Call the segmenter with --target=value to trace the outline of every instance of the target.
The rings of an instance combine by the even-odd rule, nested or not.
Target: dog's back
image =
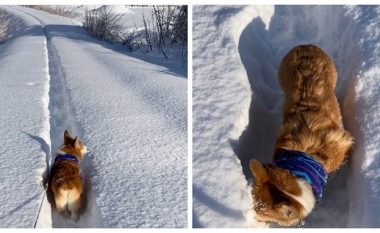
[[[337,79],[336,69],[331,59],[322,49],[311,45],[302,45],[294,48],[283,58],[279,71],[279,81],[285,93],[285,99],[283,117],[283,124],[278,138],[275,147],[273,164],[264,164],[254,159],[250,161],[250,168],[255,179],[255,183],[252,192],[254,203],[255,216],[257,220],[275,222],[284,226],[295,225],[311,213],[317,202],[323,195],[323,189],[327,181],[328,174],[337,169],[343,162],[353,142],[351,135],[343,129],[341,116],[338,103],[334,92]]]
[[[78,219],[81,208],[83,188],[80,173],[80,167],[78,163],[87,151],[86,146],[77,137],[73,138],[65,129],[64,136],[64,143],[61,147],[59,152],[58,152],[51,170],[49,181],[49,192],[54,195],[54,201],[56,210],[60,213],[64,213],[66,209],[70,212],[71,218]]]
[[[328,173],[337,169],[342,163],[353,142],[352,136],[343,129],[341,116],[338,103],[335,94],[335,90],[337,79],[337,73],[334,64],[328,55],[321,49],[312,45],[302,45],[294,48],[287,54],[280,65],[279,74],[279,81],[286,95],[285,99],[283,117],[284,117],[282,131],[275,148],[303,151],[317,158],[325,167]]]

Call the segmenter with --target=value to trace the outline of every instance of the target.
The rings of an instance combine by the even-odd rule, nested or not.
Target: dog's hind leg
[[[67,203],[67,191],[58,191],[58,192],[54,194],[55,200],[55,204],[57,212],[62,213],[65,209],[65,207]]]
[[[70,191],[68,195],[68,208],[71,213],[71,219],[76,220],[80,219],[79,218],[79,214],[81,207],[81,194],[78,190],[74,189]]]

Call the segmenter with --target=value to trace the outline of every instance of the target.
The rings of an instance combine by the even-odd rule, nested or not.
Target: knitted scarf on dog
[[[322,197],[323,189],[327,181],[328,176],[327,172],[320,162],[315,159],[309,155],[305,153],[300,151],[286,150],[280,150],[276,156],[276,159],[274,160],[274,164],[279,167],[288,170],[295,176],[303,179],[308,182],[311,186],[314,194],[319,201]]]

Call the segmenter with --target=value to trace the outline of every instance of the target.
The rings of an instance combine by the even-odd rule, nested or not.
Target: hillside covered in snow
[[[4,143],[0,150],[1,165],[0,227],[187,227],[187,79],[182,68],[158,60],[140,59],[132,57],[118,47],[91,37],[75,20],[24,7],[14,6],[1,6],[8,22],[19,22],[0,45],[0,138]],[[56,152],[63,142],[63,133],[67,128],[73,136],[78,136],[90,148],[81,164],[81,171],[85,192],[84,212],[76,222],[54,212],[42,186]]]
[[[249,170],[249,160],[254,158],[264,162],[271,161],[277,131],[282,121],[282,108],[283,94],[277,80],[277,69],[282,58],[293,47],[300,44],[315,44],[324,49],[332,58],[338,70],[337,94],[343,116],[344,126],[355,138],[355,146],[351,156],[342,169],[330,176],[323,199],[305,220],[303,227],[379,227],[380,201],[380,151],[379,147],[380,133],[379,121],[380,113],[380,71],[379,67],[380,37],[380,6],[195,6],[193,10],[193,188],[193,227],[276,227],[276,224],[266,224],[255,221],[250,193],[252,176]]]

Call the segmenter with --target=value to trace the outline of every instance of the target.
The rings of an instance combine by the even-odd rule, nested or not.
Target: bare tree
[[[165,46],[165,39],[164,33],[165,35],[164,26],[164,7],[154,6],[153,6],[155,21],[156,19],[157,35],[158,41],[158,45],[159,49],[160,49]]]
[[[145,31],[145,36],[146,42],[150,49],[150,51],[154,50],[152,48],[152,44],[150,38],[150,34],[148,30],[147,24],[145,18],[144,14],[142,11],[143,20]]]
[[[188,37],[187,20],[188,16],[187,11],[187,6],[185,5],[183,5],[180,9],[179,13],[178,13],[176,21],[173,28],[173,34],[172,43],[175,43],[180,42],[182,45],[182,55],[188,55],[184,52],[187,51],[187,35]]]

